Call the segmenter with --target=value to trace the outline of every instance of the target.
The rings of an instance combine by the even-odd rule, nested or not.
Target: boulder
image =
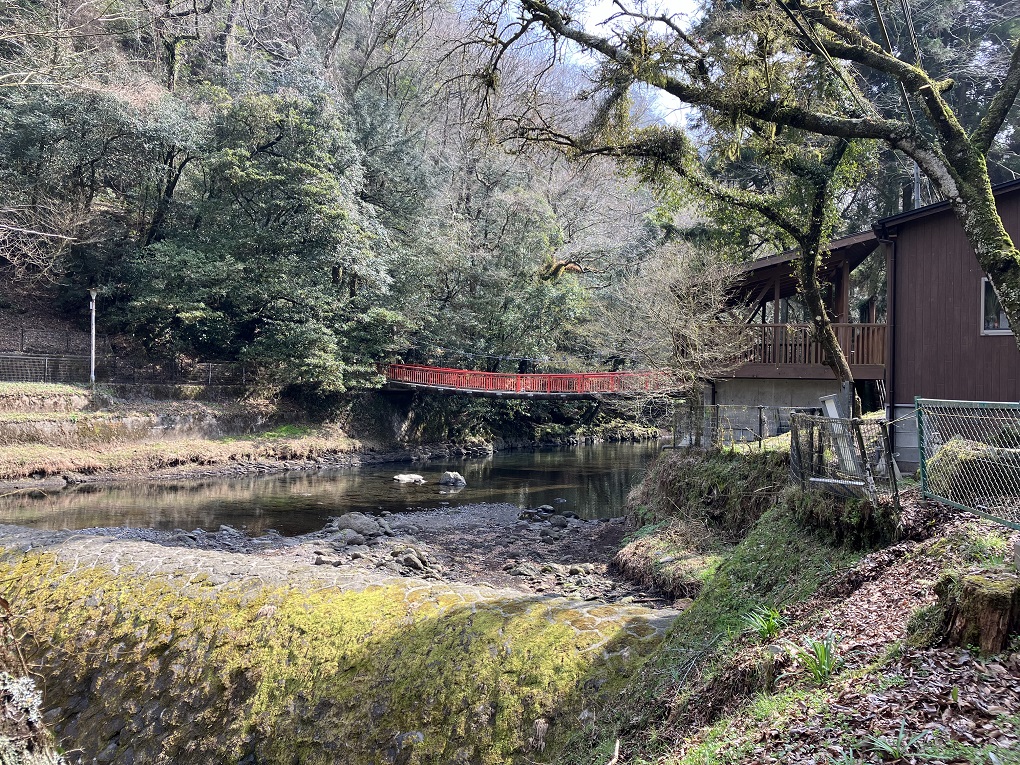
[[[347,513],[335,519],[334,523],[336,528],[341,531],[347,529],[365,537],[373,537],[381,535],[383,531],[378,522],[370,516],[357,512]],[[351,543],[348,538],[348,543]]]
[[[556,528],[566,528],[568,525],[568,521],[566,517],[556,515],[558,516],[552,516],[549,520],[550,525]]]
[[[350,529],[343,529],[340,533],[340,537],[346,545],[350,545],[354,546],[366,544],[366,537],[359,533]]]
[[[466,486],[466,481],[462,475],[458,472],[450,471],[446,471],[438,482],[442,485],[451,486]]]
[[[403,484],[418,484],[418,485],[426,483],[425,479],[421,475],[415,474],[399,474],[394,476],[393,480]]]

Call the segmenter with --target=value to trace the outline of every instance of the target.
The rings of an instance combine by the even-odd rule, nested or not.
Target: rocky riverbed
[[[122,527],[91,529],[80,533],[189,549],[262,555],[345,569],[493,587],[504,587],[531,593],[555,594],[578,599],[635,602],[656,608],[670,604],[614,572],[609,565],[627,530],[624,518],[584,520],[556,511],[554,506],[526,509],[511,504],[485,503],[376,515],[349,513],[333,519],[321,531],[287,538],[274,531],[256,537],[226,525],[216,530],[185,530],[165,531]]]

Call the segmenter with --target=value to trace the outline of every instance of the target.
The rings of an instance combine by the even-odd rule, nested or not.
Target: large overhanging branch
[[[635,54],[603,37],[588,32],[541,0],[522,0],[522,7],[531,17],[540,22],[554,35],[574,41],[586,49],[596,51],[613,61],[629,68],[636,79],[664,91],[686,103],[707,108],[725,114],[740,113],[759,120],[834,137],[872,139],[893,141],[911,137],[914,133],[914,127],[903,121],[877,117],[846,117],[816,112],[784,101],[764,100],[757,103],[730,97],[721,88],[684,82],[676,77],[657,72],[654,76],[644,70]]]

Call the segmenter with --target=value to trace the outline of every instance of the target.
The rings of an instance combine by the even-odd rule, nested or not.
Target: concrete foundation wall
[[[773,407],[820,407],[819,397],[840,392],[836,380],[787,380],[765,379],[729,379],[716,382],[716,403],[722,405],[764,406]],[[705,403],[711,403],[710,390],[705,395]]]

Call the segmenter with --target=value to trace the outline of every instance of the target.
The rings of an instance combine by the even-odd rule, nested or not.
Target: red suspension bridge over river
[[[458,392],[467,394],[511,398],[591,398],[604,395],[629,396],[668,388],[667,377],[661,373],[653,371],[530,374],[495,373],[461,369],[432,367],[420,365],[392,364],[382,366],[380,370],[386,378],[387,387],[399,389],[425,389],[440,392]]]

